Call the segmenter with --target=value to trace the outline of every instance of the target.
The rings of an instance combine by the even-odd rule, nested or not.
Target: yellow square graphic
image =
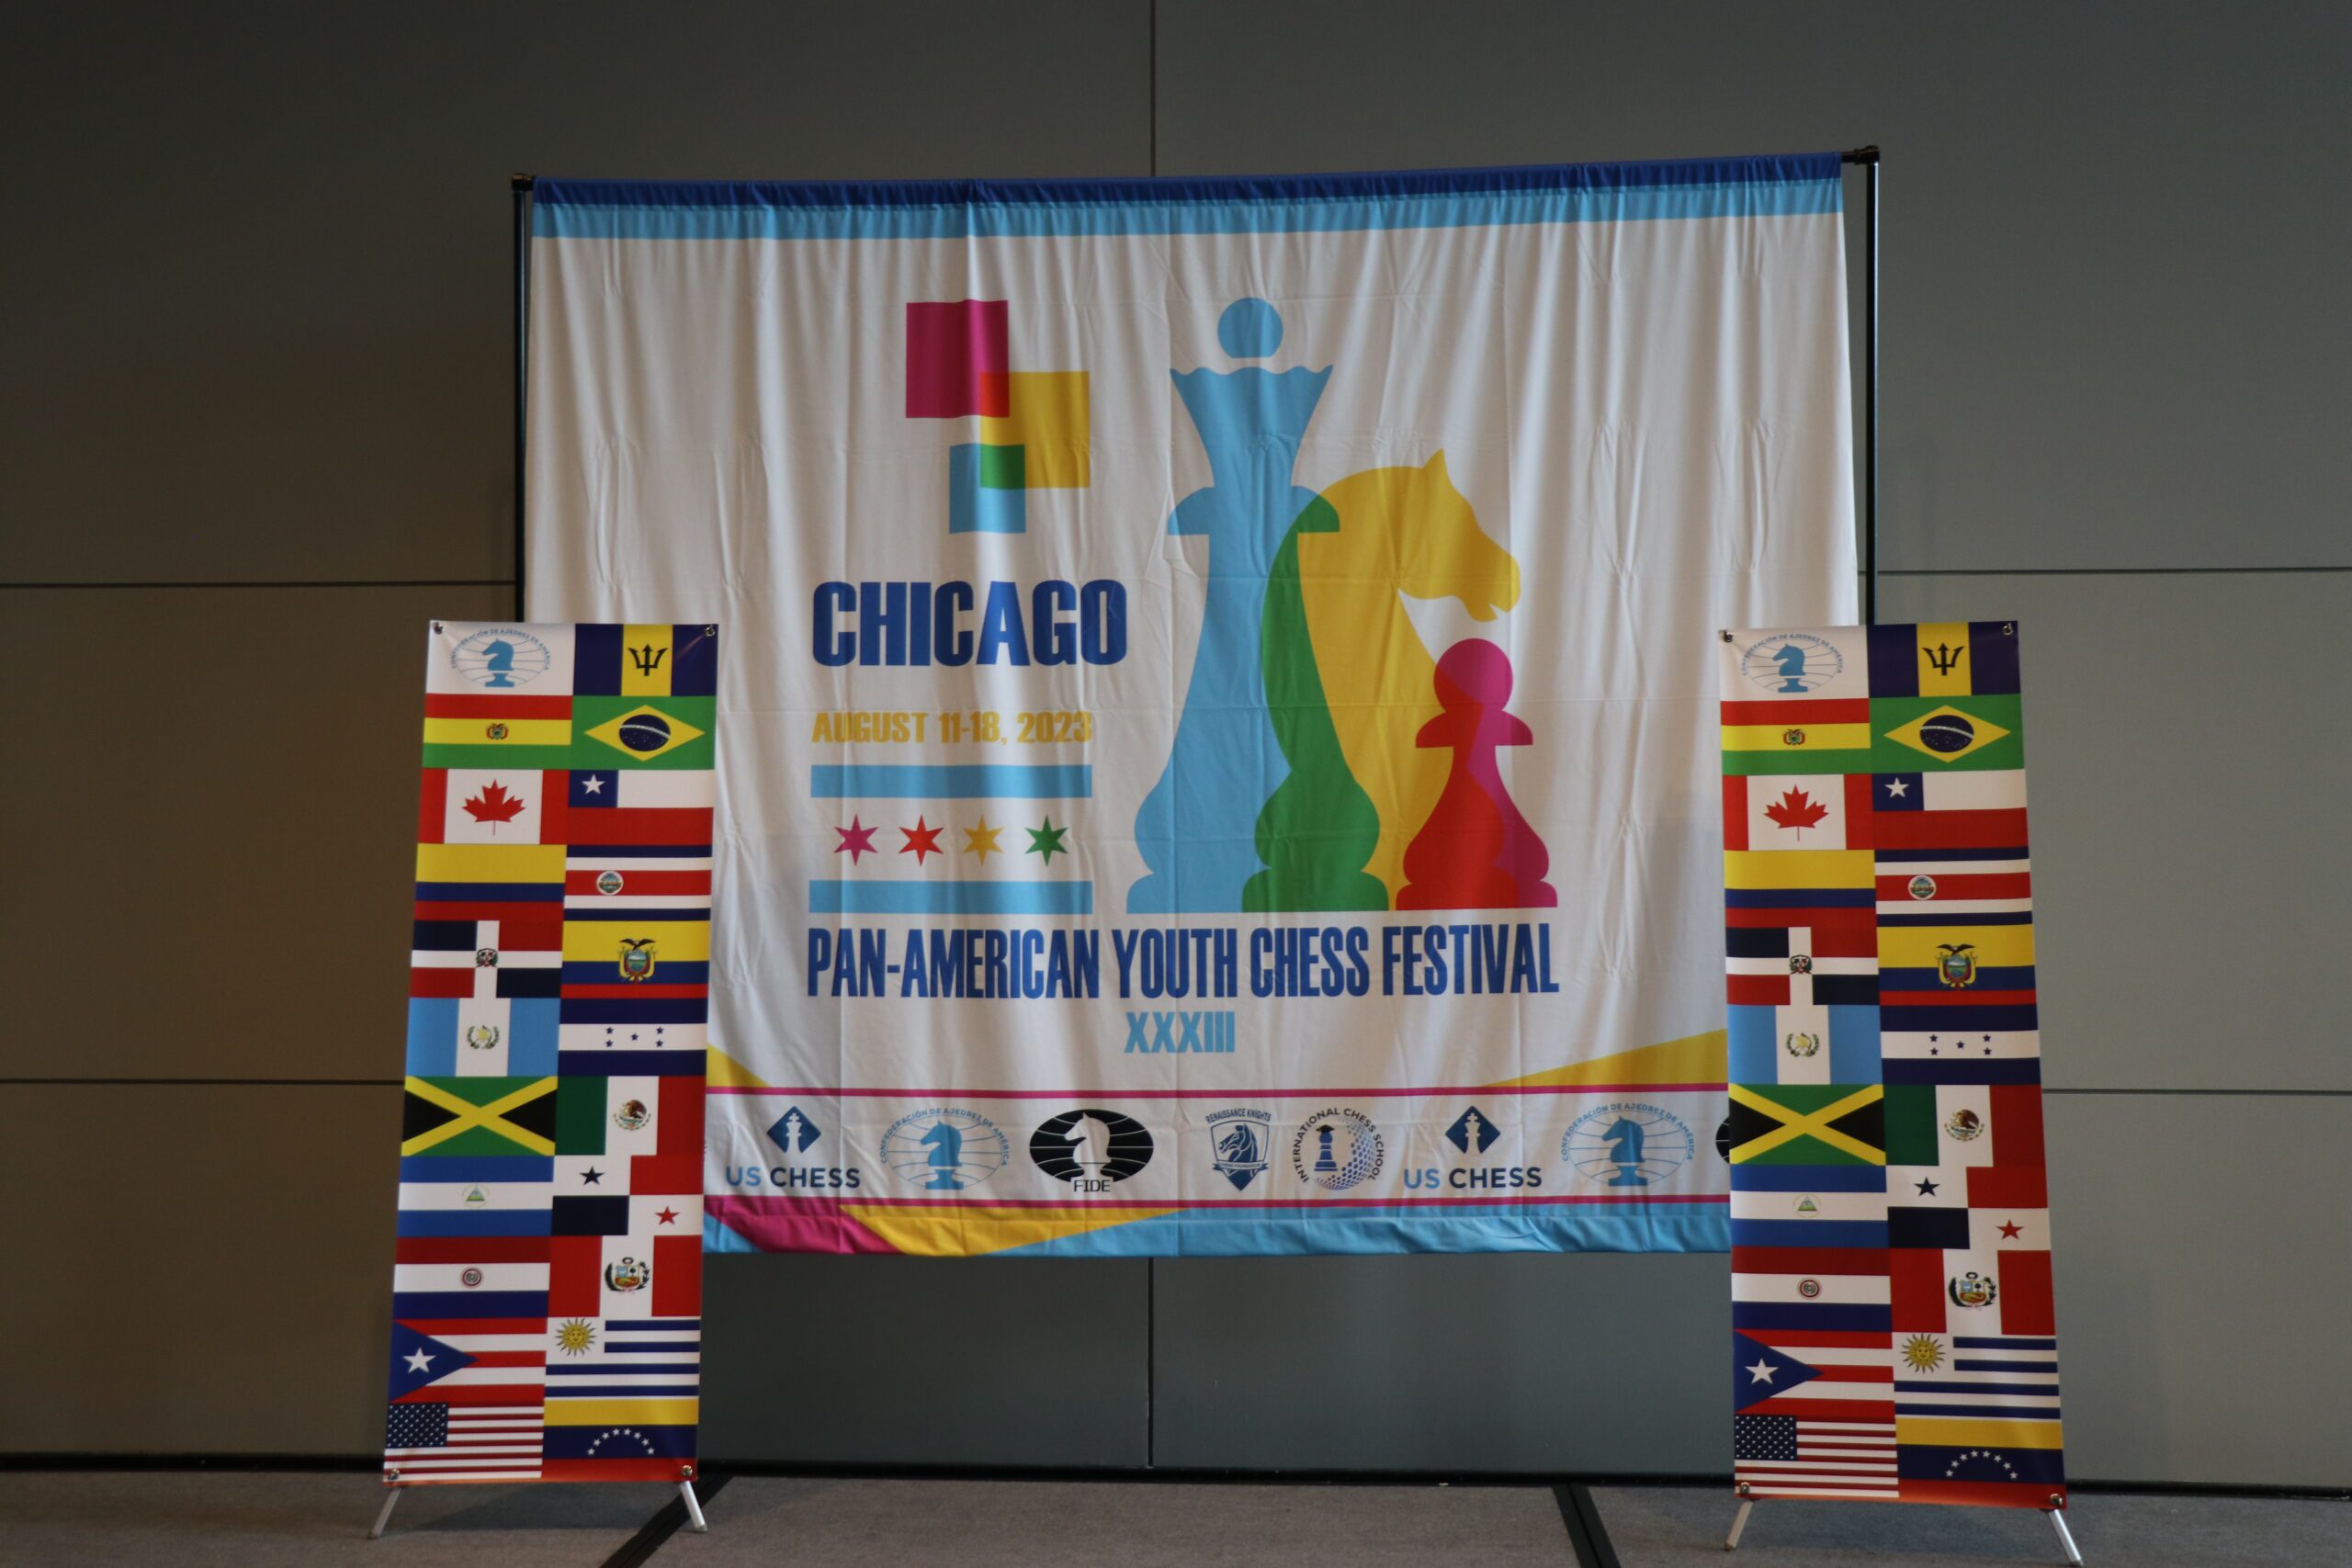
[[[1091,432],[1088,371],[1010,372],[1007,417],[980,419],[981,443],[991,446],[1017,445],[1025,448],[1025,489],[1088,488],[1091,480]]]

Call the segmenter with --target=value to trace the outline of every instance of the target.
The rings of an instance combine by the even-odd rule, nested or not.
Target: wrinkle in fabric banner
[[[1723,632],[1720,660],[1728,1011],[1736,1475],[1739,1495],[2063,1508],[2065,1504],[2017,626],[2013,622],[1980,622]]]
[[[539,181],[533,215],[528,488],[531,606],[545,616],[628,622],[721,606],[734,644],[722,675],[705,1225],[710,1248],[934,1254],[1152,1255],[1544,1249],[1721,1249],[1728,1244],[1710,630],[1724,624],[1850,619],[1855,584],[1839,167],[1825,156],[1266,179],[811,186]]]

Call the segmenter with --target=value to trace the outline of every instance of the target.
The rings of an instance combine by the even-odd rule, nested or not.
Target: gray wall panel
[[[1162,1260],[1157,1267],[1155,1460],[1167,1466],[1360,1470],[1689,1472],[1727,1467],[1727,1360],[1730,1317],[1725,1258],[1720,1255],[1492,1256]]]
[[[0,883],[40,893],[0,899],[0,943],[40,957],[44,982],[16,990],[0,1039],[0,1077],[386,1078],[399,1075],[403,1046],[424,642],[431,615],[497,615],[512,591],[488,588],[358,588],[311,591],[0,591],[0,617],[24,647],[55,651],[41,680],[9,683],[0,697],[1,728],[31,756],[71,759],[67,765],[0,767],[0,818],[19,826],[0,850]]]
[[[710,1461],[994,1466],[1140,1467],[1147,1461],[1148,1388],[1147,1264],[1134,1260],[985,1259],[712,1256],[707,1258],[704,1451]]]
[[[2352,1362],[2343,1354],[2344,1303],[2352,1299],[2352,1262],[2346,1194],[2352,1191],[2352,1097],[2091,1095],[2052,1096],[2045,1111],[2052,1172],[2053,1259],[2071,1474],[2084,1478],[2345,1487],[2352,1476]]]
[[[1158,1266],[1155,1455],[1161,1465],[1721,1473],[1729,1467],[1728,1333],[1728,1260],[1723,1257],[1573,1257],[1165,1260]],[[2352,1472],[2352,1371],[2335,1348],[2352,1268],[2344,1247],[2343,1193],[2352,1186],[2352,1098],[2061,1094],[2046,1102],[2070,1473],[2080,1479],[2340,1485]]]
[[[0,1451],[380,1453],[401,1109],[398,1089],[374,1086],[171,1086],[0,1087],[0,1191],[8,1195],[6,1250],[14,1282],[0,1296],[0,1341],[10,1345],[8,1399],[0,1400]]]
[[[476,578],[511,576],[509,174],[697,177],[878,177],[1133,173],[1148,161],[1148,40],[1144,6],[1031,0],[1011,13],[944,0],[837,6],[699,5],[661,10],[602,0],[588,4],[18,7],[0,59],[0,135],[22,154],[0,163],[0,205],[14,216],[0,270],[0,515],[9,523],[10,581]]]
[[[1159,159],[1162,173],[1408,167],[1884,147],[1883,539],[1889,564],[1911,567],[2352,563],[2340,499],[2352,486],[2352,317],[2340,285],[2341,257],[2352,245],[2352,205],[2321,198],[2352,154],[2352,7],[2269,4],[2247,14],[2182,0],[2098,7],[1894,7],[1848,0],[1788,5],[1562,6],[1544,0],[1189,0],[1160,10]]]
[[[1881,588],[1884,619],[2017,619],[2022,637],[2041,1015],[2051,1083],[2080,1087],[2352,1089],[2335,991],[2341,934],[2352,911],[2352,819],[2342,807],[2342,781],[2352,778],[2352,736],[2313,702],[2352,661],[2352,573],[2336,574],[1889,578]]]

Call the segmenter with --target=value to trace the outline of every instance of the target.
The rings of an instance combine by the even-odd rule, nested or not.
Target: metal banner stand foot
[[[2060,1509],[2053,1507],[2044,1510],[2058,1539],[2067,1562],[2075,1568],[2082,1568],[2084,1561],[2073,1539]],[[1724,1545],[1724,1551],[1736,1551],[1755,1504],[1753,1499],[1742,1498]]]
[[[398,1487],[387,1488],[384,1503],[367,1535],[369,1540],[380,1540],[394,1508],[401,1495],[402,1489]]]
[[[696,1533],[707,1533],[707,1526],[691,1481],[679,1483],[678,1491],[687,1514],[691,1529]]]
[[[2069,1563],[2080,1568],[2084,1562],[2059,1509],[2052,1508],[2047,1511],[2047,1516],[2056,1534]]]

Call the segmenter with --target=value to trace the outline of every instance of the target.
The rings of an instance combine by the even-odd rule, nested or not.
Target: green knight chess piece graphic
[[[1329,501],[1318,495],[1292,523],[1269,574],[1262,616],[1261,650],[1269,717],[1289,771],[1256,818],[1255,844],[1265,868],[1248,878],[1242,906],[1249,912],[1386,910],[1390,902],[1386,884],[1365,869],[1381,840],[1378,810],[1350,768],[1331,716],[1309,627],[1300,573],[1300,536],[1338,532],[1341,520]]]

